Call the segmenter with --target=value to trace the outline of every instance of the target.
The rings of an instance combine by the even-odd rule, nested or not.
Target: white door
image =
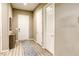
[[[42,9],[39,9],[36,14],[36,28],[37,36],[36,34],[37,43],[39,43],[42,47]]]
[[[50,6],[46,7],[46,49],[50,51],[52,53],[54,53],[54,28],[55,30],[54,26],[54,22],[55,24],[54,19],[54,6],[52,5],[48,5]]]
[[[29,39],[29,16],[27,15],[18,15],[18,40],[24,40]]]

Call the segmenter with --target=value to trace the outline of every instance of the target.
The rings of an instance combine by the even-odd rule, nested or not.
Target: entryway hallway
[[[52,54],[45,49],[44,49],[37,43],[32,40],[23,40],[21,41],[17,41],[16,44],[15,48],[12,49],[8,51],[1,53],[0,52],[0,56],[52,56]]]
[[[52,3],[24,3],[26,4],[22,3],[1,3],[0,6],[1,9],[0,10],[1,14],[0,19],[1,17],[0,22],[0,56],[53,56],[54,54],[54,44],[55,32],[54,28],[55,30],[54,24],[55,20],[54,19],[54,4]]]

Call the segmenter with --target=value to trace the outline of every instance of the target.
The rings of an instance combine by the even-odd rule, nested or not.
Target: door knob
[[[18,30],[20,31],[20,27]]]

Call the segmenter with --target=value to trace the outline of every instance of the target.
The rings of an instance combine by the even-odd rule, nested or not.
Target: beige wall
[[[79,45],[78,47],[79,43],[79,21],[78,23],[79,19],[79,4],[56,4],[56,10],[55,8],[56,12],[56,23],[55,21],[56,25],[56,32],[55,47],[55,55],[79,55]]]
[[[30,21],[29,28],[29,37],[32,38],[33,38],[33,23],[32,12],[28,11],[21,10],[15,9],[13,9],[13,14],[12,27],[13,31],[16,32],[16,36],[18,40],[17,34],[18,36],[18,33],[16,29],[18,26],[18,15],[20,14],[23,15],[21,14],[25,15],[29,15],[30,16],[30,20],[28,21]]]

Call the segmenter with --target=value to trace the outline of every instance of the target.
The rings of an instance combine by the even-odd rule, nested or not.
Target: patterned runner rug
[[[30,41],[21,41],[21,44],[24,50],[24,56],[38,56],[37,52],[36,52],[29,42]]]

